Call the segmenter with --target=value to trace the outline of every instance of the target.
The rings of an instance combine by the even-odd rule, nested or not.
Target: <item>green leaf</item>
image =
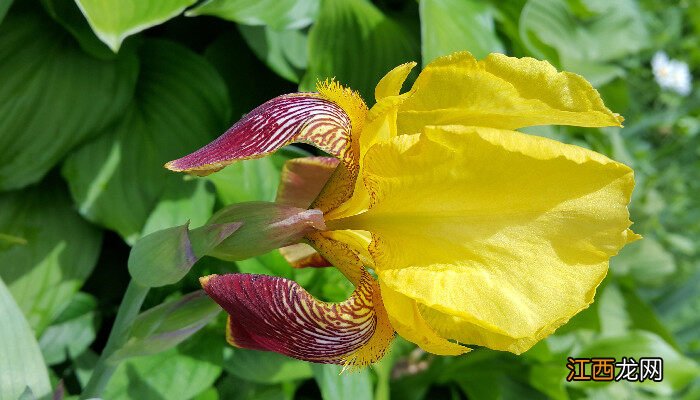
[[[0,279],[0,314],[2,318],[0,325],[0,373],[0,400],[16,400],[28,387],[36,397],[48,396],[51,390],[48,373],[38,345],[31,329],[2,279]]]
[[[187,7],[194,4],[197,0],[75,0],[96,35],[116,53],[125,38],[153,26],[158,25],[178,15]]]
[[[95,310],[97,305],[95,298],[89,294],[78,292],[72,299],[68,306],[44,332],[40,338],[39,343],[45,360],[48,365],[54,365],[65,361],[67,357],[74,359],[80,355],[92,343],[96,336],[97,323]]]
[[[86,222],[74,211],[68,195],[60,185],[49,181],[46,185],[0,195],[0,231],[25,239],[27,244],[13,246],[5,250],[0,250],[0,275],[7,284],[27,318],[31,327],[39,334],[60,314],[93,270],[98,257],[101,243],[101,233]]]
[[[187,16],[210,15],[247,25],[267,25],[275,29],[293,29],[300,28],[310,25],[314,20],[318,12],[319,0],[208,0],[186,13]]]
[[[349,0],[343,1],[323,0],[318,19],[309,32],[308,56],[309,62],[308,69],[300,85],[302,91],[314,91],[316,81],[334,77],[340,82],[360,92],[364,99],[372,103],[375,86],[384,75],[399,64],[419,59],[418,39],[396,21],[389,18],[370,2],[365,0]]]
[[[185,182],[181,185],[171,185],[167,186],[158,203],[147,219],[143,231],[143,236],[159,230],[176,226],[181,225],[189,220],[190,222],[189,226],[195,228],[204,225],[211,216],[215,201],[215,196],[213,191],[209,190],[206,179],[195,179],[194,183]]]
[[[314,376],[324,400],[352,400],[365,399],[369,400],[373,399],[372,383],[369,370],[365,369],[355,372],[345,372],[341,374],[342,368],[341,366],[330,364],[311,364]]]
[[[216,188],[217,193],[222,202],[227,205],[252,201],[274,201],[280,180],[280,173],[275,166],[270,156],[261,158],[239,161],[226,167],[220,171],[206,177],[212,182]]]
[[[7,12],[12,4],[13,0],[0,0],[0,22],[1,24]]]
[[[222,309],[201,290],[159,305],[140,314],[134,322],[131,332],[131,337],[125,345],[109,358],[111,362],[135,356],[150,355],[171,349],[190,337],[202,328],[219,314]]]
[[[123,119],[105,131],[101,137],[81,147],[67,159],[63,171],[81,213],[89,219],[116,231],[132,244],[139,237],[149,217],[163,197],[168,196],[167,201],[179,202],[187,210],[210,207],[210,200],[203,196],[204,203],[194,203],[186,193],[197,192],[197,180],[183,181],[182,176],[163,169],[163,164],[204,145],[227,125],[229,102],[223,81],[205,60],[188,50],[170,42],[153,40],[145,43],[140,49],[142,66],[135,97]],[[191,189],[169,187],[191,185]]]
[[[93,56],[102,59],[113,59],[117,57],[106,44],[101,41],[94,33],[85,19],[74,0],[40,0],[48,14],[74,37],[84,51]]]
[[[494,10],[491,5],[473,0],[421,0],[420,5],[420,11],[422,46],[422,58],[424,66],[435,58],[457,51],[467,50],[473,54],[478,60],[492,52],[504,53],[504,48],[496,34],[494,23]]]
[[[12,13],[0,26],[0,157],[3,161],[0,167],[0,190],[16,189],[38,181],[51,168],[70,150],[78,144],[94,136],[122,114],[132,96],[138,71],[138,63],[133,53],[126,52],[113,61],[98,60],[83,53],[72,37],[56,26],[51,20],[40,17],[38,13],[31,15]]]
[[[247,43],[259,59],[280,76],[292,82],[299,83],[300,80],[307,66],[307,48],[308,36],[304,31],[291,29],[285,30],[276,30],[269,27],[259,26],[251,26],[239,25],[239,30]]]
[[[294,359],[277,353],[240,349],[227,348],[224,357],[224,369],[231,374],[239,378],[252,382],[268,384],[282,383],[286,381],[305,379],[313,377],[312,367],[310,363]]]
[[[294,398],[293,387],[290,389],[290,382],[274,385],[260,384],[244,380],[228,375],[222,381],[217,384],[220,399],[224,400],[291,400]]]
[[[644,239],[631,244],[622,249],[618,255],[611,260],[611,269],[614,274],[622,276],[630,276],[637,282],[648,285],[661,285],[664,279],[672,274],[676,269],[675,261],[672,254],[666,251],[662,245],[652,237],[645,237]]]
[[[157,400],[188,400],[212,386],[222,371],[221,365],[223,360],[223,347],[225,343],[222,335],[202,331],[191,339],[170,350],[153,355],[133,358],[121,363],[110,380],[102,398],[113,400],[150,399]]]
[[[610,1],[606,0],[591,0],[585,2],[586,11],[585,15],[577,15],[567,0],[529,0],[522,11],[520,21],[520,38],[529,50],[537,57],[560,61],[560,68],[583,74],[597,85],[602,85],[623,72],[609,62],[637,53],[648,45],[648,34],[643,17],[635,0]]]

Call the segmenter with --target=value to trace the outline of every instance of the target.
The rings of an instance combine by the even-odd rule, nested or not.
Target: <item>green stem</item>
[[[100,397],[108,382],[119,364],[107,361],[111,355],[125,344],[129,337],[129,333],[134,320],[138,315],[149,288],[140,285],[131,279],[118,310],[116,318],[105,347],[81,396],[80,399],[96,398]]]

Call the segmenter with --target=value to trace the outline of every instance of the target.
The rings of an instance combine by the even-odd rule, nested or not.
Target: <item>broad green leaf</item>
[[[256,383],[241,379],[231,375],[227,375],[224,379],[217,384],[218,393],[221,400],[290,400],[294,399],[294,386],[289,382],[282,384],[269,385]]]
[[[222,336],[218,334],[211,334],[206,331],[202,331],[191,339],[170,350],[153,355],[133,358],[121,363],[110,380],[102,398],[113,400],[149,399],[188,400],[210,387],[222,372],[221,366],[223,359],[223,347],[225,343]]]
[[[342,367],[334,364],[311,364],[315,380],[318,385],[324,400],[369,400],[373,399],[372,380],[368,369],[363,369],[359,371],[350,373],[346,372],[341,374]]]
[[[0,252],[0,275],[6,283],[26,317],[31,327],[40,335],[44,330],[68,305],[75,294],[92,271],[97,261],[101,243],[101,233],[85,221],[75,212],[68,195],[62,186],[52,181],[23,191],[16,191],[0,195],[0,231],[26,240],[26,244],[15,245]]]
[[[227,205],[251,201],[274,201],[280,179],[280,173],[275,167],[271,157],[264,157],[262,158],[239,161],[226,167],[222,170],[207,177],[215,186],[219,197],[223,203]]]
[[[113,59],[117,57],[106,44],[101,41],[94,33],[74,0],[41,0],[42,5],[49,15],[75,38],[83,50],[89,54],[101,59]]]
[[[16,400],[28,387],[35,396],[40,397],[49,395],[51,390],[48,374],[41,352],[31,329],[2,279],[0,279],[0,315],[2,319],[0,326],[0,400]]]
[[[287,30],[276,30],[269,27],[239,25],[239,29],[246,41],[258,58],[276,73],[282,77],[298,84],[307,66],[307,47],[308,37],[306,31],[289,29]]]
[[[316,81],[335,77],[338,81],[358,91],[367,102],[373,103],[375,86],[384,75],[399,64],[419,59],[418,39],[402,25],[385,15],[368,0],[350,0],[342,1],[324,0],[321,5],[319,16],[309,33],[308,58],[309,62],[308,69],[300,85],[302,91],[314,91]]]
[[[648,381],[635,383],[645,389],[659,395],[668,396],[675,390],[679,390],[683,388],[700,374],[700,368],[697,363],[679,353],[657,335],[644,331],[632,331],[622,335],[602,338],[581,349],[574,357],[612,357],[619,361],[624,357],[633,357],[637,361],[643,357],[659,357],[663,359],[663,380],[659,382]],[[606,382],[573,382],[568,385],[594,386],[607,384]],[[568,370],[564,369],[562,373],[562,378],[566,376]]]
[[[1,24],[8,10],[12,4],[13,0],[0,0],[0,22]]]
[[[310,25],[314,20],[318,12],[320,0],[208,0],[186,13],[187,16],[210,15],[247,25],[267,25],[275,29],[291,29],[300,28]]]
[[[614,274],[624,276],[628,276],[640,283],[652,286],[658,286],[664,283],[664,279],[674,272],[676,268],[674,257],[654,238],[650,236],[631,244],[622,249],[618,255],[611,260],[611,269]]]
[[[635,0],[610,1],[606,0],[592,0],[579,4],[586,7],[586,15],[577,15],[567,0],[529,0],[522,11],[520,21],[520,38],[530,51],[538,58],[546,58],[554,61],[559,60],[560,68],[583,74],[596,85],[602,85],[623,72],[609,63],[635,53],[648,46],[648,33],[644,23],[644,19]]]
[[[182,176],[163,169],[163,164],[204,145],[225,128],[228,118],[229,100],[222,80],[206,61],[190,51],[170,42],[154,40],[145,42],[139,51],[142,65],[134,100],[121,121],[107,129],[102,136],[80,148],[67,159],[63,171],[81,213],[87,218],[117,232],[131,244],[141,235],[147,220],[162,199],[176,201],[187,210],[211,206],[210,200],[203,196],[203,203],[192,203],[199,197],[189,198],[186,194],[196,191],[197,181],[183,181]],[[172,185],[179,186],[191,185],[191,189],[171,189]]]
[[[420,11],[423,66],[438,57],[449,54],[453,52],[466,50],[472,53],[478,60],[492,52],[504,52],[504,48],[496,34],[494,23],[494,10],[492,6],[476,0],[420,0]]]
[[[197,0],[75,0],[96,35],[116,53],[125,38],[148,28],[162,23],[178,15],[187,7],[194,4]]]
[[[136,318],[130,333],[131,337],[123,347],[110,357],[111,362],[129,357],[153,354],[168,350],[176,346],[197,332],[216,317],[222,309],[201,290],[156,306],[142,313]]]
[[[99,60],[84,54],[73,38],[48,19],[35,14],[10,13],[0,27],[0,157],[3,161],[0,167],[0,190],[16,189],[36,182],[68,152],[78,144],[94,136],[121,115],[132,97],[138,70],[138,62],[132,52],[126,52],[113,61]]]
[[[294,359],[277,353],[240,349],[227,348],[224,357],[224,369],[231,374],[239,378],[252,382],[268,384],[282,383],[288,381],[312,378],[313,374],[311,364],[307,362]]]
[[[278,250],[274,250],[263,255],[236,262],[238,269],[241,273],[248,273],[257,274],[278,276],[290,279],[294,279],[296,272],[286,260],[282,256]]]
[[[186,182],[183,181],[181,185],[174,184],[167,186],[158,203],[147,219],[143,231],[143,236],[159,230],[180,225],[188,221],[191,228],[196,228],[204,225],[211,216],[215,201],[215,195],[208,187],[207,181],[203,179],[196,179],[194,183]]]
[[[65,361],[67,357],[76,358],[92,343],[96,336],[96,315],[95,310],[97,303],[94,297],[86,293],[78,292],[72,299],[68,306],[44,332],[41,336],[39,343],[45,360],[48,365],[54,365]]]

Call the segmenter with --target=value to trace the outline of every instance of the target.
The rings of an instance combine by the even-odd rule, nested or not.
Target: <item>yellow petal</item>
[[[386,97],[399,95],[400,91],[405,80],[412,70],[417,64],[416,62],[409,62],[398,66],[393,69],[384,76],[377,85],[375,89],[375,98],[377,102]]]
[[[445,125],[454,124],[511,129],[539,125],[569,125],[589,127],[620,126],[622,118],[605,107],[597,91],[581,76],[567,72],[558,73],[549,63],[529,58],[515,58],[493,53],[478,63],[467,51],[439,58],[429,64],[421,73],[412,88],[413,95],[401,106],[398,121],[400,134],[420,133],[423,127],[429,125]]]
[[[608,261],[628,240],[630,223],[627,208],[634,183],[632,169],[589,150],[518,132],[476,127],[444,126],[426,128],[422,135],[400,135],[390,142],[375,144],[365,157],[364,181],[372,198],[371,208],[365,214],[328,222],[328,229],[358,229],[373,232],[373,241],[370,248],[380,280],[384,285],[442,313],[458,317],[487,331],[512,338],[533,338],[544,330],[558,326],[591,303],[597,286],[606,275]],[[485,345],[489,343],[474,334],[474,344]]]
[[[391,324],[400,336],[409,341],[413,342],[424,350],[431,353],[441,355],[457,355],[465,353],[471,350],[467,347],[461,346],[439,336],[435,332],[426,322],[420,314],[415,300],[409,298],[394,290],[387,286],[382,284],[381,289],[382,296]]]

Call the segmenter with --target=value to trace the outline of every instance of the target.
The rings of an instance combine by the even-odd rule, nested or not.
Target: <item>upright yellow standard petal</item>
[[[515,132],[481,127],[443,126],[427,127],[421,135],[403,135],[372,147],[364,159],[364,180],[372,201],[368,212],[328,223],[329,229],[362,229],[373,233],[370,249],[381,284],[414,300],[427,322],[440,336],[520,353],[591,304],[596,288],[607,272],[608,260],[628,241],[630,221],[627,209],[634,183],[631,169],[592,151],[543,138]]]
[[[423,126],[456,124],[511,129],[539,125],[570,125],[587,127],[620,126],[622,118],[605,107],[597,91],[581,76],[567,72],[559,72],[549,63],[529,58],[514,58],[499,54],[491,54],[481,61],[476,61],[467,51],[439,58],[429,64],[421,73],[411,89],[413,95],[401,105],[398,120],[400,134],[421,133]]]

